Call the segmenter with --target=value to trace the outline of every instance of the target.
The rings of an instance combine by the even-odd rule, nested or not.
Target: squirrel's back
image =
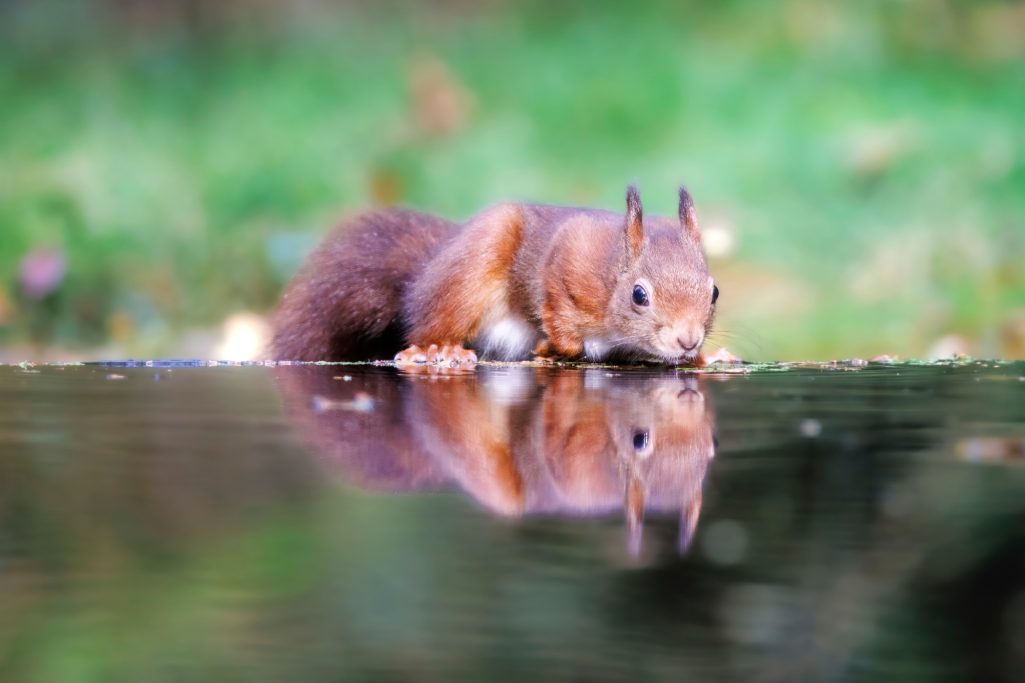
[[[406,289],[427,262],[460,229],[456,223],[434,216],[401,209],[386,209],[364,213],[342,223],[314,250],[304,267],[288,287],[274,316],[272,349],[275,359],[298,361],[357,360],[394,354],[402,348],[404,332],[401,320],[402,300]]]

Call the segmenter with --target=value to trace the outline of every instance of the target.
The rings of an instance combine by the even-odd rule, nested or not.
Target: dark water
[[[573,681],[845,681],[1022,680],[1025,669],[1025,364],[764,369],[743,375],[688,375],[674,371],[481,367],[467,375],[399,375],[390,367],[0,368],[0,681],[137,681],[560,680]]]

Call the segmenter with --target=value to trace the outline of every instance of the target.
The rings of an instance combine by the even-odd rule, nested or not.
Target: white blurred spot
[[[821,423],[817,420],[810,418],[801,421],[799,428],[801,435],[807,438],[816,438],[821,434],[822,428]]]
[[[311,400],[311,406],[315,412],[320,413],[336,410],[340,410],[364,413],[368,413],[374,411],[374,399],[368,394],[364,392],[359,392],[350,400],[333,399],[319,395],[314,395]]]
[[[486,377],[485,385],[489,398],[496,403],[503,405],[515,405],[526,399],[534,386],[534,378],[530,368],[512,367],[500,372],[489,373]]]
[[[726,258],[733,254],[736,248],[737,241],[735,232],[729,225],[721,221],[704,224],[701,233],[701,241],[708,256],[714,258]]]
[[[951,359],[970,355],[970,344],[963,338],[956,335],[948,335],[936,340],[927,353],[926,357],[931,360]]]
[[[242,361],[252,360],[264,354],[269,338],[269,326],[262,316],[247,312],[232,314],[224,323],[222,339],[215,349],[214,356],[219,360]]]

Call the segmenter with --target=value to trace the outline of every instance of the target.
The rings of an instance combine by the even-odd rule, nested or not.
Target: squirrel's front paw
[[[476,353],[459,345],[444,345],[440,347],[438,345],[432,344],[427,351],[427,362],[442,365],[468,365],[475,364],[478,359]]]
[[[478,359],[476,354],[472,350],[466,349],[460,345],[442,345],[432,344],[425,350],[416,345],[411,346],[395,356],[395,362],[399,365],[426,364],[447,366],[470,365],[475,364]]]

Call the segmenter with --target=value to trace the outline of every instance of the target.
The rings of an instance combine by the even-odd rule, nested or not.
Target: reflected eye
[[[719,291],[718,287],[714,285],[713,287],[712,300],[712,304],[715,304],[717,300],[719,297]]]
[[[648,306],[650,302],[649,301],[648,294],[644,287],[640,285],[636,285],[633,289],[632,298],[633,302],[638,306]]]
[[[649,442],[649,431],[636,431],[633,436],[633,446],[636,451],[641,451],[645,449]]]

